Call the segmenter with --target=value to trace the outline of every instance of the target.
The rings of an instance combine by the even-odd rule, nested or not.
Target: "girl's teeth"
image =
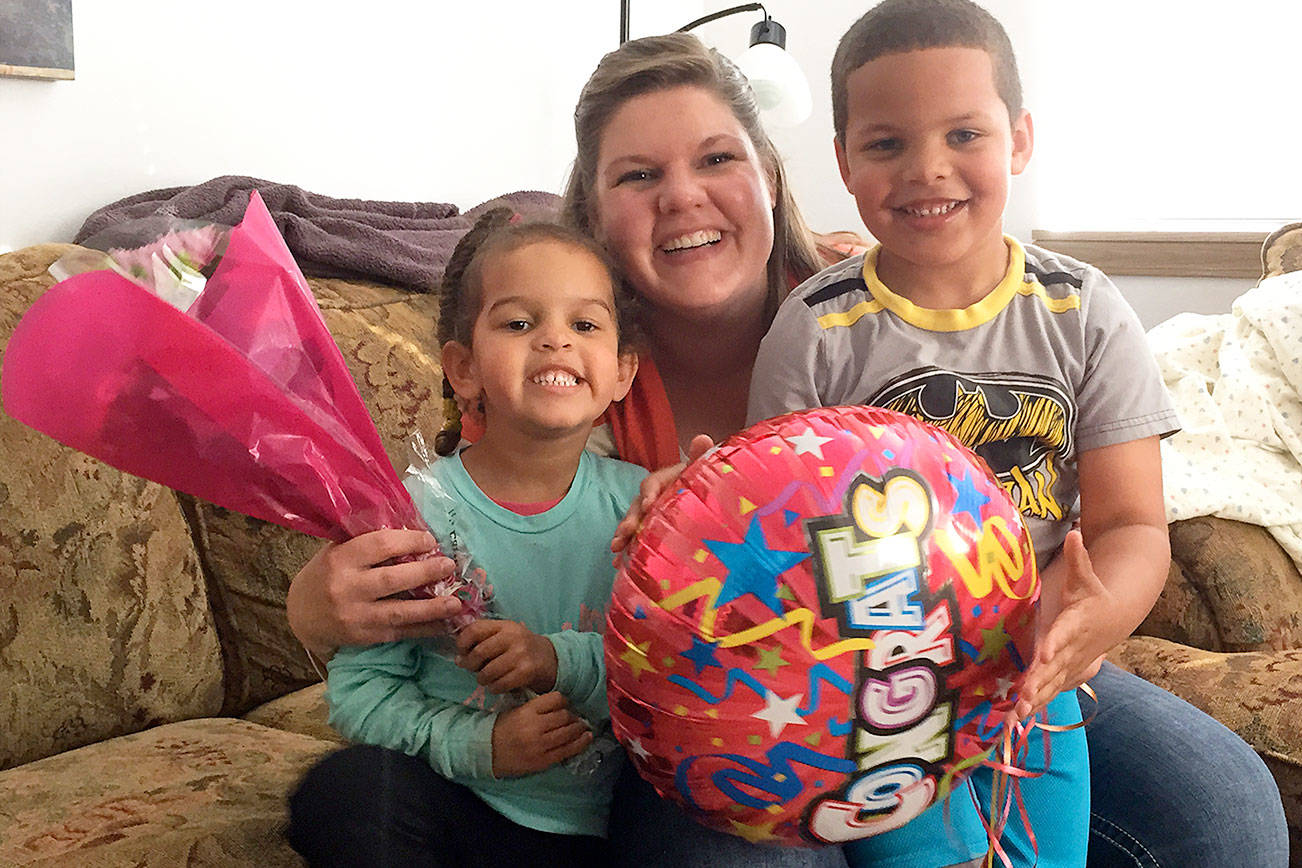
[[[561,372],[548,372],[535,377],[533,381],[538,384],[552,386],[556,385],[565,386],[573,386],[577,385],[577,379],[572,375]]]
[[[673,252],[677,250],[695,248],[721,240],[721,233],[714,230],[702,230],[671,240],[662,248],[664,252]]]

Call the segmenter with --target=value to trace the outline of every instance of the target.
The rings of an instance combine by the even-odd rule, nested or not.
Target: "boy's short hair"
[[[833,118],[836,136],[843,144],[848,121],[847,80],[855,70],[883,55],[926,48],[969,47],[983,49],[991,58],[996,90],[1008,109],[1010,121],[1014,121],[1022,108],[1022,88],[1011,41],[1001,24],[987,11],[969,0],[884,0],[851,25],[839,42],[831,67]]]

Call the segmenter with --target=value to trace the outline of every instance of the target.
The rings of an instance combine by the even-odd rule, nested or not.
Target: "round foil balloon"
[[[989,756],[1002,736],[1001,719],[1014,702],[1013,683],[1031,654],[1038,583],[1030,538],[1015,507],[984,463],[946,432],[902,414],[871,407],[833,407],[780,416],[735,435],[688,468],[676,485],[652,506],[615,582],[605,646],[612,725],[644,778],[707,825],[751,839],[796,844],[841,842],[889,831],[917,816]]]

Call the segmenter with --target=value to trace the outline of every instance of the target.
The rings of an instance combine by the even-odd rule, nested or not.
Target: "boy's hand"
[[[522,624],[513,621],[484,619],[473,622],[462,629],[456,638],[457,653],[456,665],[476,674],[478,683],[494,693],[505,693],[518,688],[528,688],[537,693],[544,693],[555,688],[558,662],[555,649],[550,640],[529,630]]]
[[[541,771],[580,753],[593,741],[593,734],[583,720],[569,711],[565,698],[558,692],[548,692],[497,716],[492,733],[492,771],[496,778],[514,777]]]
[[[1073,529],[1066,538],[1060,556],[1046,569],[1037,628],[1036,653],[1023,678],[1018,700],[1007,722],[1020,721],[1041,710],[1060,692],[1077,687],[1097,674],[1112,640],[1106,628],[1112,621],[1111,614],[1116,602],[1094,571],[1079,530]]]
[[[639,529],[646,512],[665,489],[670,487],[688,465],[679,463],[650,473],[641,483],[639,497],[630,504],[628,511],[616,527],[611,544],[611,551],[616,554],[624,551]],[[716,445],[708,435],[700,434],[693,438],[688,448],[688,462],[695,461]]]

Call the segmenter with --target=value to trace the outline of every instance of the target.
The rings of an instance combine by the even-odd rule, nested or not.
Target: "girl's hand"
[[[454,568],[453,561],[444,557],[380,566],[392,558],[423,555],[438,549],[434,539],[427,532],[411,530],[377,530],[338,544],[330,543],[321,548],[293,579],[285,602],[291,631],[308,649],[322,659],[328,659],[339,645],[363,645],[416,637],[433,636],[443,632],[442,620],[458,613],[461,603],[453,597],[421,599],[386,599],[392,596],[450,576]]]
[[[492,769],[495,777],[504,778],[520,776],[544,770],[582,752],[593,741],[593,734],[583,720],[569,711],[565,698],[558,692],[548,692],[497,716],[492,733]]]
[[[1023,678],[1018,701],[1009,715],[1008,723],[1023,720],[1041,710],[1061,691],[1078,687],[1097,673],[1111,644],[1109,625],[1116,602],[1094,571],[1079,530],[1073,529],[1066,538],[1060,555],[1046,570],[1037,630],[1036,653]]]
[[[456,639],[458,655],[455,661],[458,666],[476,674],[478,683],[494,693],[505,693],[516,688],[528,688],[537,693],[551,691],[555,686],[558,665],[555,649],[550,640],[529,630],[522,624],[513,621],[484,619],[470,623],[458,633]]]
[[[639,529],[646,512],[665,489],[671,486],[687,466],[684,462],[651,472],[641,483],[639,497],[632,502],[626,514],[616,527],[611,544],[611,551],[616,554],[625,550]],[[688,448],[688,463],[696,460],[715,446],[709,435],[701,434],[693,438]]]

